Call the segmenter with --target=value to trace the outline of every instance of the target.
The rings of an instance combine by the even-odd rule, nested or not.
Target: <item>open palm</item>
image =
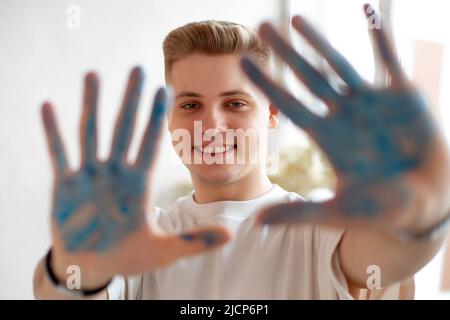
[[[427,104],[418,91],[409,83],[400,67],[388,38],[383,29],[371,29],[376,48],[375,53],[381,57],[390,78],[390,84],[385,88],[377,88],[365,82],[352,67],[304,18],[297,16],[292,19],[293,26],[324,58],[345,83],[346,87],[340,92],[332,86],[326,78],[293,49],[275,30],[270,24],[263,24],[260,29],[261,36],[292,69],[313,94],[325,102],[329,109],[329,114],[323,118],[310,111],[299,101],[269,78],[249,58],[244,58],[242,62],[243,69],[252,81],[295,123],[307,132],[316,142],[328,157],[337,174],[338,180],[336,195],[333,199],[321,203],[301,202],[279,205],[265,210],[259,217],[260,221],[268,223],[316,221],[346,226],[353,225],[393,227],[395,219],[402,220],[405,213],[411,204],[411,199],[414,195],[408,185],[409,174],[418,170],[424,165],[430,152],[430,147],[437,139],[436,128],[427,109]]]
[[[143,73],[141,68],[134,68],[130,75],[123,103],[115,127],[110,155],[106,161],[97,158],[97,103],[99,82],[95,73],[89,73],[85,79],[85,91],[80,129],[81,155],[81,164],[79,170],[72,170],[69,166],[61,137],[58,132],[52,106],[47,102],[43,107],[43,119],[54,170],[55,180],[53,200],[52,221],[53,253],[56,260],[83,266],[94,274],[103,274],[106,278],[115,274],[129,274],[147,271],[167,264],[183,256],[195,254],[214,248],[226,242],[230,238],[227,229],[222,226],[214,226],[195,229],[183,234],[168,234],[159,229],[156,222],[149,218],[147,195],[149,190],[149,174],[155,161],[166,109],[169,103],[165,89],[160,89],[156,94],[152,111],[135,161],[131,163],[127,160],[129,147],[134,128],[135,118],[143,83]]]

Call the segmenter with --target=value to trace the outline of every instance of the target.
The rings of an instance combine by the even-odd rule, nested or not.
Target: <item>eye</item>
[[[199,104],[191,102],[192,103],[187,103],[180,106],[180,108],[187,110],[192,110],[200,108]]]
[[[246,106],[246,103],[239,101],[230,101],[232,102],[227,102],[225,105],[225,106],[230,108],[235,109],[241,108]]]

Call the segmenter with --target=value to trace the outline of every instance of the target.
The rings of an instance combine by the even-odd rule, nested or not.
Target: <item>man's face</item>
[[[169,115],[169,129],[172,135],[172,141],[178,154],[191,173],[193,177],[207,183],[224,184],[236,181],[257,170],[264,170],[268,128],[269,124],[269,102],[265,97],[246,77],[240,69],[238,54],[221,55],[209,55],[194,53],[174,63],[170,75],[170,84],[173,88],[175,100]]]

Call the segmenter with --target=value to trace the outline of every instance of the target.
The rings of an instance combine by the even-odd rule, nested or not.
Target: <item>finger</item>
[[[45,130],[49,151],[52,161],[53,168],[56,175],[61,175],[68,170],[68,163],[66,153],[64,147],[57,125],[54,114],[52,105],[47,102],[42,105],[42,118]]]
[[[160,88],[157,92],[154,99],[151,115],[149,120],[141,143],[136,162],[136,166],[138,166],[145,169],[151,167],[152,164],[159,145],[163,120],[167,109],[170,104],[168,93],[166,89]]]
[[[269,23],[263,23],[260,28],[260,35],[274,50],[292,69],[294,72],[309,89],[314,94],[326,102],[331,102],[339,98],[338,93],[333,89],[325,78],[287,43]]]
[[[231,238],[231,232],[224,226],[218,225],[216,226],[196,228],[178,235],[169,235],[159,236],[159,243],[158,247],[162,249],[160,254],[164,254],[162,261],[167,264],[168,264],[180,258],[195,255],[218,248],[228,242]]]
[[[295,16],[292,20],[292,25],[311,45],[314,48],[323,56],[330,65],[342,79],[344,81],[352,88],[358,88],[364,86],[364,81],[346,59],[336,50],[330,44],[319,32],[317,32],[313,26],[301,16]]]
[[[256,223],[272,225],[279,224],[298,224],[303,223],[320,224],[324,224],[336,226],[345,226],[345,219],[340,215],[336,209],[334,200],[320,202],[304,201],[285,203],[263,209],[257,216]]]
[[[86,75],[84,83],[84,94],[82,114],[80,125],[81,162],[84,165],[93,163],[96,159],[97,145],[97,109],[98,99],[99,81],[97,75],[92,72]]]
[[[143,71],[140,67],[135,67],[130,74],[126,91],[121,110],[118,116],[114,132],[114,136],[112,144],[111,155],[111,159],[113,162],[126,161],[127,154],[129,147],[134,127],[137,109],[142,89],[144,76]]]
[[[373,40],[374,45],[375,55],[379,56],[386,67],[391,78],[393,83],[398,83],[402,81],[404,77],[403,72],[398,60],[394,47],[390,38],[386,33],[382,26],[380,18],[373,8],[373,7],[368,4],[364,5],[364,12],[368,20],[369,32]]]
[[[272,225],[281,224],[300,224],[304,223],[313,224],[318,224],[341,228],[346,227],[370,227],[375,226],[376,221],[374,219],[377,215],[372,212],[372,204],[367,202],[366,199],[359,199],[355,197],[350,198],[348,197],[336,197],[330,200],[321,202],[305,201],[300,201],[288,203],[284,203],[263,209],[257,216],[256,223]]]
[[[244,72],[257,87],[261,89],[272,102],[295,123],[307,131],[312,128],[322,119],[315,115],[306,108],[306,107],[290,94],[270,79],[248,58],[244,57],[241,61],[241,66]]]

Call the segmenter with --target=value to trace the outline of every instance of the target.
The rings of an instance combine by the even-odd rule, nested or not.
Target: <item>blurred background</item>
[[[381,11],[396,43],[401,61],[407,73],[432,101],[432,111],[449,138],[450,132],[450,91],[444,89],[450,87],[450,38],[447,33],[450,28],[448,16],[450,5],[446,0],[394,0],[390,1],[330,0],[169,0],[165,1],[147,0],[0,0],[0,299],[32,299],[32,277],[35,265],[50,246],[49,221],[52,180],[49,158],[40,119],[40,106],[45,99],[53,102],[72,166],[79,164],[78,131],[82,92],[82,76],[89,70],[96,70],[101,76],[101,90],[99,116],[100,140],[100,157],[107,154],[114,120],[124,91],[124,85],[131,67],[139,63],[146,70],[146,83],[137,123],[136,137],[140,138],[150,109],[150,104],[156,88],[164,83],[162,41],[169,31],[188,22],[210,19],[232,21],[256,27],[263,20],[269,20],[277,24],[301,52],[325,73],[329,72],[321,59],[290,30],[288,21],[293,14],[300,13],[309,18],[352,63],[367,81],[382,85],[385,79],[373,56],[361,5],[367,1]],[[285,119],[273,135],[278,149],[271,179],[286,189],[297,192],[311,199],[320,199],[332,195],[334,176],[326,159],[302,131]],[[169,135],[165,133],[152,191],[157,206],[168,209],[175,198],[185,194],[191,190],[189,175],[172,149]],[[450,299],[450,247],[447,243],[435,258],[416,277],[416,299]],[[288,87],[314,111],[324,114],[325,108],[307,92],[282,65],[274,61],[274,76]],[[131,152],[133,158],[139,139],[134,139]]]

